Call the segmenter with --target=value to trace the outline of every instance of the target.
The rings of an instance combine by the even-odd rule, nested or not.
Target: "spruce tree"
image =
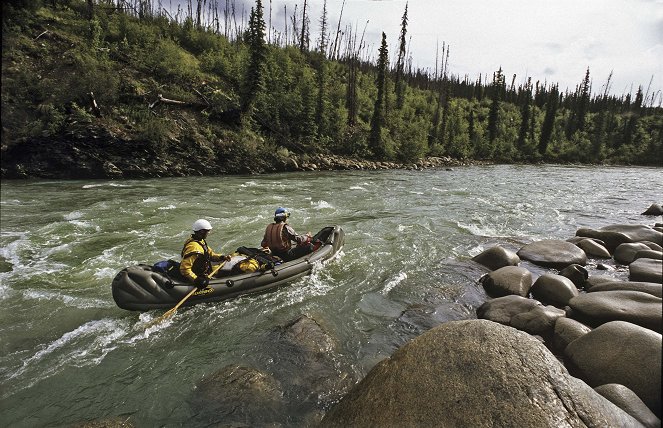
[[[524,100],[521,109],[521,122],[518,137],[517,144],[517,148],[523,156],[525,148],[528,132],[530,128],[529,123],[531,119],[531,111],[532,91],[531,78],[529,78],[525,86],[524,95]]]
[[[386,39],[386,35],[383,31],[381,45],[379,49],[379,55],[377,65],[377,75],[376,79],[377,93],[371,124],[369,142],[369,146],[375,158],[382,159],[386,156],[386,150],[384,142],[382,138],[382,128],[384,120],[384,107],[385,87],[386,75],[388,63],[388,52]]]
[[[491,146],[497,137],[499,106],[504,85],[504,78],[501,67],[494,75],[492,89],[492,101],[489,114],[488,123],[488,135]]]
[[[553,85],[551,88],[545,105],[546,109],[544,120],[542,126],[539,144],[539,151],[540,155],[545,156],[552,134],[554,127],[555,119],[558,107],[559,99],[559,94],[557,85]]]
[[[403,108],[405,93],[404,68],[405,64],[406,48],[406,40],[408,17],[408,3],[406,3],[405,10],[402,17],[401,30],[399,38],[399,50],[396,67],[395,85],[396,99],[396,105],[397,109]]]
[[[249,50],[249,63],[245,73],[244,86],[241,109],[243,114],[250,114],[254,106],[255,99],[264,86],[264,72],[267,54],[267,48],[265,42],[265,25],[261,0],[256,0],[256,7],[251,9],[249,20],[249,27],[246,37]]]

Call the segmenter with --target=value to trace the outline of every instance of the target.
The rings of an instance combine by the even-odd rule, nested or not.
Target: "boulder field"
[[[615,225],[596,230],[583,228],[567,241],[546,240],[528,244],[516,252],[495,245],[472,259],[489,271],[478,280],[490,299],[477,308],[477,320],[449,321],[431,329],[404,345],[391,356],[378,364],[336,404],[327,411],[320,425],[324,427],[470,426],[479,427],[536,426],[611,427],[661,427],[661,419],[662,279],[660,248],[663,243],[663,224],[653,227],[637,225]],[[607,275],[589,274],[602,268],[615,273],[629,271],[629,282]]]

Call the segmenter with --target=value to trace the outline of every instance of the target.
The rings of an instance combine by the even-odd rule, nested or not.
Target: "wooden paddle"
[[[182,304],[186,302],[199,288],[194,287],[189,293],[172,308],[166,312],[160,317],[155,320],[147,326],[150,327],[161,322],[174,314]],[[213,270],[206,278],[210,279],[222,268],[226,261],[223,261],[213,269]]]

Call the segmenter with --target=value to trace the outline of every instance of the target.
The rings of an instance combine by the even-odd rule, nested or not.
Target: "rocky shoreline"
[[[238,174],[257,174],[279,172],[335,170],[369,170],[408,169],[412,170],[485,164],[486,162],[470,160],[459,160],[448,157],[430,157],[409,163],[379,161],[329,154],[298,154],[283,150],[261,155],[246,153],[238,149],[210,146],[193,142],[172,142],[166,146],[119,138],[107,129],[90,127],[71,131],[59,137],[34,138],[9,147],[3,147],[1,159],[0,175],[1,179],[27,179],[34,178],[57,179],[130,179]]]
[[[567,241],[541,241],[525,245],[516,252],[498,246],[490,248],[472,259],[491,271],[479,280],[491,299],[477,309],[478,320],[452,321],[430,330],[404,346],[379,364],[324,416],[321,427],[363,426],[534,426],[661,427],[661,353],[663,258],[663,222],[653,225],[615,225],[596,230],[581,228]],[[608,259],[620,267],[628,267],[629,281],[622,281],[606,275],[590,275],[590,270],[614,269]],[[647,215],[663,215],[662,206],[655,204],[646,211]]]

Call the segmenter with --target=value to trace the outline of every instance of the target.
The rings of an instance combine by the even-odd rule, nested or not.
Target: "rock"
[[[651,241],[660,245],[663,243],[663,233],[657,231],[648,226],[642,225],[613,225],[604,227],[598,230],[594,230],[589,228],[581,228],[576,231],[576,236],[584,236],[604,240],[606,247],[612,254],[619,244],[645,241]]]
[[[252,426],[264,426],[277,420],[284,410],[283,395],[280,383],[268,374],[252,368],[235,365],[228,365],[210,376],[202,379],[197,385],[191,407],[198,413],[197,417],[211,425],[218,422],[231,423],[243,423]]]
[[[557,350],[558,352],[563,353],[569,343],[590,332],[591,328],[573,319],[565,317],[559,317],[556,321],[554,328],[553,341],[553,348]]]
[[[571,243],[559,240],[543,240],[528,244],[521,248],[517,253],[519,257],[541,266],[560,269],[572,264],[577,264],[585,266],[587,258],[583,250]]]
[[[657,260],[663,260],[663,252],[650,249],[646,249],[648,250],[640,250],[636,252],[634,256],[634,260],[636,260],[642,258],[647,258]]]
[[[575,264],[566,267],[559,272],[558,274],[571,280],[576,287],[580,289],[583,288],[589,276],[587,269],[585,267]]]
[[[635,393],[625,386],[614,383],[597,386],[594,390],[603,396],[640,422],[647,428],[661,428],[661,421]]]
[[[485,319],[505,325],[510,326],[534,335],[539,335],[545,338],[551,337],[553,332],[554,326],[557,319],[565,315],[565,311],[549,306],[543,306],[539,301],[518,296],[505,296],[488,301],[481,305],[477,310],[477,317],[481,319]]]
[[[582,238],[579,242],[575,244],[585,252],[587,256],[591,256],[599,258],[611,258],[611,255],[604,245],[600,244],[593,239],[589,238]]]
[[[643,282],[623,281],[616,280],[612,281],[602,282],[593,286],[586,291],[591,292],[623,290],[637,291],[647,293],[660,298],[663,297],[663,284],[648,282]]]
[[[472,258],[472,260],[492,270],[496,270],[506,266],[517,266],[520,262],[519,257],[513,252],[499,246],[495,246],[483,251],[483,252]]]
[[[534,298],[545,304],[550,304],[559,307],[563,307],[567,305],[570,299],[578,295],[578,290],[573,282],[564,276],[552,274],[542,274],[534,283],[531,289],[531,293]]]
[[[593,387],[616,382],[629,388],[660,418],[661,412],[661,352],[662,342],[661,335],[648,329],[624,321],[612,321],[601,326],[572,342],[566,347],[567,366],[572,375],[579,377]]]
[[[640,215],[649,215],[654,216],[663,215],[663,208],[661,205],[654,203],[644,212]]]
[[[589,276],[585,284],[585,285],[584,289],[589,290],[595,286],[604,283],[612,282],[617,281],[617,279],[611,276],[607,275],[591,275],[593,276]]]
[[[635,255],[639,250],[645,250],[652,251],[647,245],[640,243],[625,243],[619,245],[615,250],[614,255],[614,259],[621,264],[628,265],[635,260]]]
[[[527,296],[532,285],[532,275],[527,269],[515,266],[505,266],[487,274],[481,280],[483,286],[488,294],[492,297],[497,297],[511,295]]]
[[[617,320],[629,322],[661,333],[662,313],[662,299],[649,294],[636,291],[609,291],[593,292],[576,296],[568,302],[573,311],[573,318],[590,326],[594,327],[608,322]]]
[[[640,241],[640,243],[647,245],[650,249],[661,252],[662,250],[663,252],[663,247],[660,245],[650,241]]]
[[[78,423],[71,425],[71,428],[133,428],[136,426],[130,421],[130,417],[113,417],[104,419],[87,421]]]
[[[657,260],[645,258],[641,258],[636,260],[629,265],[629,279],[633,281],[653,282],[658,283],[663,283],[663,263],[661,260]]]
[[[321,427],[471,427],[616,426],[637,426],[637,421],[582,382],[568,375],[567,371],[541,343],[527,334],[484,320],[469,320],[446,323],[423,334],[399,349],[389,358],[381,362],[336,405],[329,410],[322,421]]]

